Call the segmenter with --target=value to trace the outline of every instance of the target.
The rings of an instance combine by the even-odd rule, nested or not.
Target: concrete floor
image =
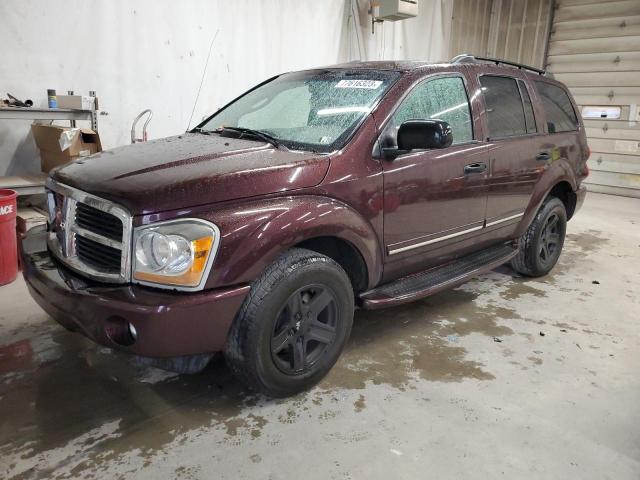
[[[376,312],[358,312],[349,348],[327,379],[310,392],[288,400],[272,401],[243,391],[220,361],[196,376],[179,376],[138,365],[61,328],[37,308],[20,280],[0,290],[0,478],[134,478],[223,479],[257,478],[354,479],[469,478],[640,479],[640,200],[591,194],[582,210],[570,224],[565,250],[553,274],[538,280],[515,278],[506,266],[456,289],[407,306]]]

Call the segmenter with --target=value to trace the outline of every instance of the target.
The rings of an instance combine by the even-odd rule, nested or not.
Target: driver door
[[[386,250],[385,280],[390,280],[446,261],[460,252],[460,243],[482,233],[485,217],[488,171],[486,145],[474,141],[473,120],[464,78],[455,74],[427,78],[413,87],[398,107],[383,132],[380,143],[384,147],[396,146],[397,131],[404,121],[416,119],[440,119],[450,124],[453,134],[453,143],[449,148],[412,151],[390,160],[382,159],[384,179],[384,239]]]

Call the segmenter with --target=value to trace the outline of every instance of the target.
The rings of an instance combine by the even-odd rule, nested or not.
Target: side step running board
[[[447,264],[407,276],[365,292],[359,296],[361,306],[365,309],[376,309],[406,303],[458,285],[477,275],[491,270],[507,262],[517,254],[517,248],[511,245],[499,245],[455,260]]]

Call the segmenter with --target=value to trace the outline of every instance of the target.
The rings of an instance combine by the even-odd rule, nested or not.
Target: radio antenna
[[[217,29],[211,41],[209,49],[202,76],[199,88],[196,96],[191,114],[187,128],[188,132],[195,110],[199,97],[203,84],[207,69],[213,45],[219,33],[219,29]]]

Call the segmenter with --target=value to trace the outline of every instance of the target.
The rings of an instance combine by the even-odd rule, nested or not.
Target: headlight
[[[133,280],[145,284],[191,290],[197,290],[202,287],[216,252],[219,239],[219,229],[212,223],[197,219],[180,219],[137,228],[134,234],[134,253]]]

